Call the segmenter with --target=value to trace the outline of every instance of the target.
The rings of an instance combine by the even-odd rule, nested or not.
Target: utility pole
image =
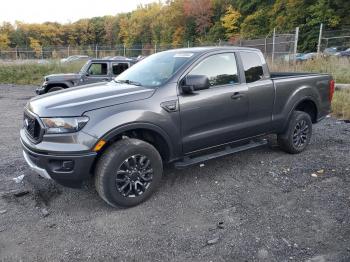
[[[275,49],[275,42],[276,32],[276,28],[273,29],[273,30],[272,49],[272,65],[274,65],[274,61]]]
[[[294,48],[294,59],[293,61],[295,67],[296,65],[296,57],[298,44],[299,32],[299,27],[296,27],[295,35]]]
[[[318,41],[317,52],[317,56],[319,57],[321,49],[322,34],[323,32],[323,23],[321,23],[320,26],[319,36]]]

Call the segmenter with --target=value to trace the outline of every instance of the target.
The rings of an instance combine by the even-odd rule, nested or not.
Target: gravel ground
[[[154,196],[142,205],[129,209],[114,209],[106,205],[98,196],[91,184],[80,190],[65,188],[45,179],[41,179],[28,169],[22,157],[19,139],[23,107],[28,99],[34,95],[34,87],[1,85],[0,90],[0,129],[0,261],[70,261],[74,260],[125,261],[316,261],[350,261],[350,125],[332,118],[328,118],[315,126],[312,142],[307,151],[297,155],[291,155],[281,152],[275,144],[273,137],[271,146],[248,151],[207,162],[204,167],[194,166],[183,171],[168,167],[160,188]],[[12,179],[25,174],[23,182],[17,183]]]

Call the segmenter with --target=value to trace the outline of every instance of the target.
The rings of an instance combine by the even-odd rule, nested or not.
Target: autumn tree
[[[205,37],[209,28],[212,24],[211,18],[213,14],[213,12],[211,0],[185,0],[184,3],[184,11],[187,16],[191,16],[193,17],[196,24],[196,29],[199,34]]]
[[[36,57],[39,58],[41,57],[42,53],[42,47],[39,41],[40,40],[34,39],[36,38],[29,37],[30,44],[30,48],[34,51]]]
[[[8,35],[3,33],[0,33],[0,50],[5,50],[9,47],[10,41]]]
[[[225,15],[221,18],[222,26],[225,28],[225,32],[228,39],[232,38],[235,34],[236,35],[239,30],[239,19],[241,18],[241,14],[237,10],[232,7],[232,5],[229,5],[226,10]]]

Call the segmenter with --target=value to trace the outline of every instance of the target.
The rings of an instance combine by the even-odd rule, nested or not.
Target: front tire
[[[123,139],[114,143],[106,150],[98,161],[95,173],[95,186],[98,193],[102,199],[110,205],[116,207],[116,206],[129,207],[137,205],[149,198],[154,192],[158,186],[161,180],[163,171],[162,159],[158,151],[150,144],[141,140],[135,139]]]
[[[277,138],[278,143],[281,149],[286,152],[292,154],[296,154],[301,152],[305,150],[309,143],[312,135],[312,124],[311,117],[307,113],[300,111],[294,111],[291,117],[286,130],[283,134],[279,134]]]

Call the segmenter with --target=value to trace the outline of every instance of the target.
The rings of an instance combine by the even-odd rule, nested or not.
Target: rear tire
[[[296,154],[301,152],[305,150],[309,143],[312,135],[312,124],[311,117],[307,113],[300,111],[294,111],[291,117],[286,130],[283,134],[278,134],[277,139],[278,143],[281,149],[286,152],[292,154]]]
[[[65,89],[63,87],[55,86],[56,87],[51,87],[48,91],[48,93],[62,90]]]
[[[110,205],[116,207],[116,206],[129,207],[137,205],[149,198],[154,192],[158,186],[161,180],[163,171],[162,159],[158,151],[150,144],[141,140],[135,139],[122,139],[111,145],[102,155],[97,164],[95,174],[95,186],[98,193],[102,199]]]

